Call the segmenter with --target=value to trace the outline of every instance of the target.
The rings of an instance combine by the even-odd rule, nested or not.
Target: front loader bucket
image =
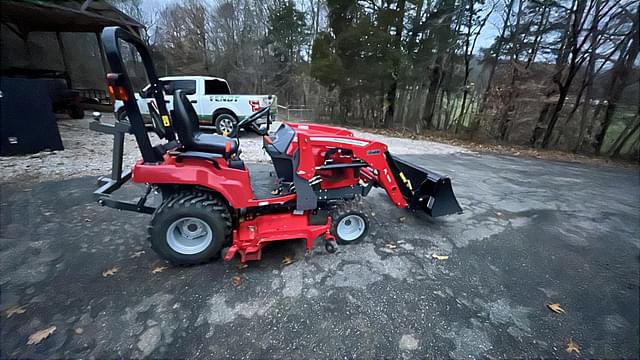
[[[421,209],[428,213],[430,216],[434,217],[458,213],[462,213],[462,209],[459,204],[452,190],[451,180],[447,177],[395,157],[388,152],[386,154],[387,161],[406,201],[411,209]]]

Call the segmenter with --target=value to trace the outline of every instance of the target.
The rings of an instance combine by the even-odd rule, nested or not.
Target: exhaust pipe
[[[433,217],[462,213],[462,209],[459,204],[452,190],[451,180],[447,177],[432,171],[410,163],[399,158],[393,157],[388,151],[385,155],[390,168],[410,209],[422,209],[428,214]]]

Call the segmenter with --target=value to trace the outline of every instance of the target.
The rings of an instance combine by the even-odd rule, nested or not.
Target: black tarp
[[[43,79],[32,79],[1,77],[0,82],[0,89],[2,93],[0,100],[0,155],[4,156],[35,153],[46,149],[53,150],[64,150],[52,108],[51,90],[52,84],[51,80]]]

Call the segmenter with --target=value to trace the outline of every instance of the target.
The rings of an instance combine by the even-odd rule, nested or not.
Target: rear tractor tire
[[[150,243],[153,249],[163,258],[175,265],[192,265],[208,262],[219,256],[221,249],[230,241],[232,223],[228,207],[212,194],[202,191],[178,192],[167,196],[154,214],[148,229]]]
[[[369,222],[366,214],[349,206],[339,206],[331,212],[332,219],[331,234],[336,238],[336,242],[340,245],[348,245],[360,243],[367,235],[369,230]]]

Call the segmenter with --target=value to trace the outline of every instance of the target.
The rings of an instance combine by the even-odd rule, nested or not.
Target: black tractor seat
[[[184,150],[191,151],[205,152],[219,154],[228,157],[238,154],[239,148],[237,139],[227,137],[215,134],[205,133],[200,129],[198,115],[183,90],[176,90],[174,93],[173,105],[174,109],[173,112],[174,128],[176,129],[180,142],[183,146]]]

